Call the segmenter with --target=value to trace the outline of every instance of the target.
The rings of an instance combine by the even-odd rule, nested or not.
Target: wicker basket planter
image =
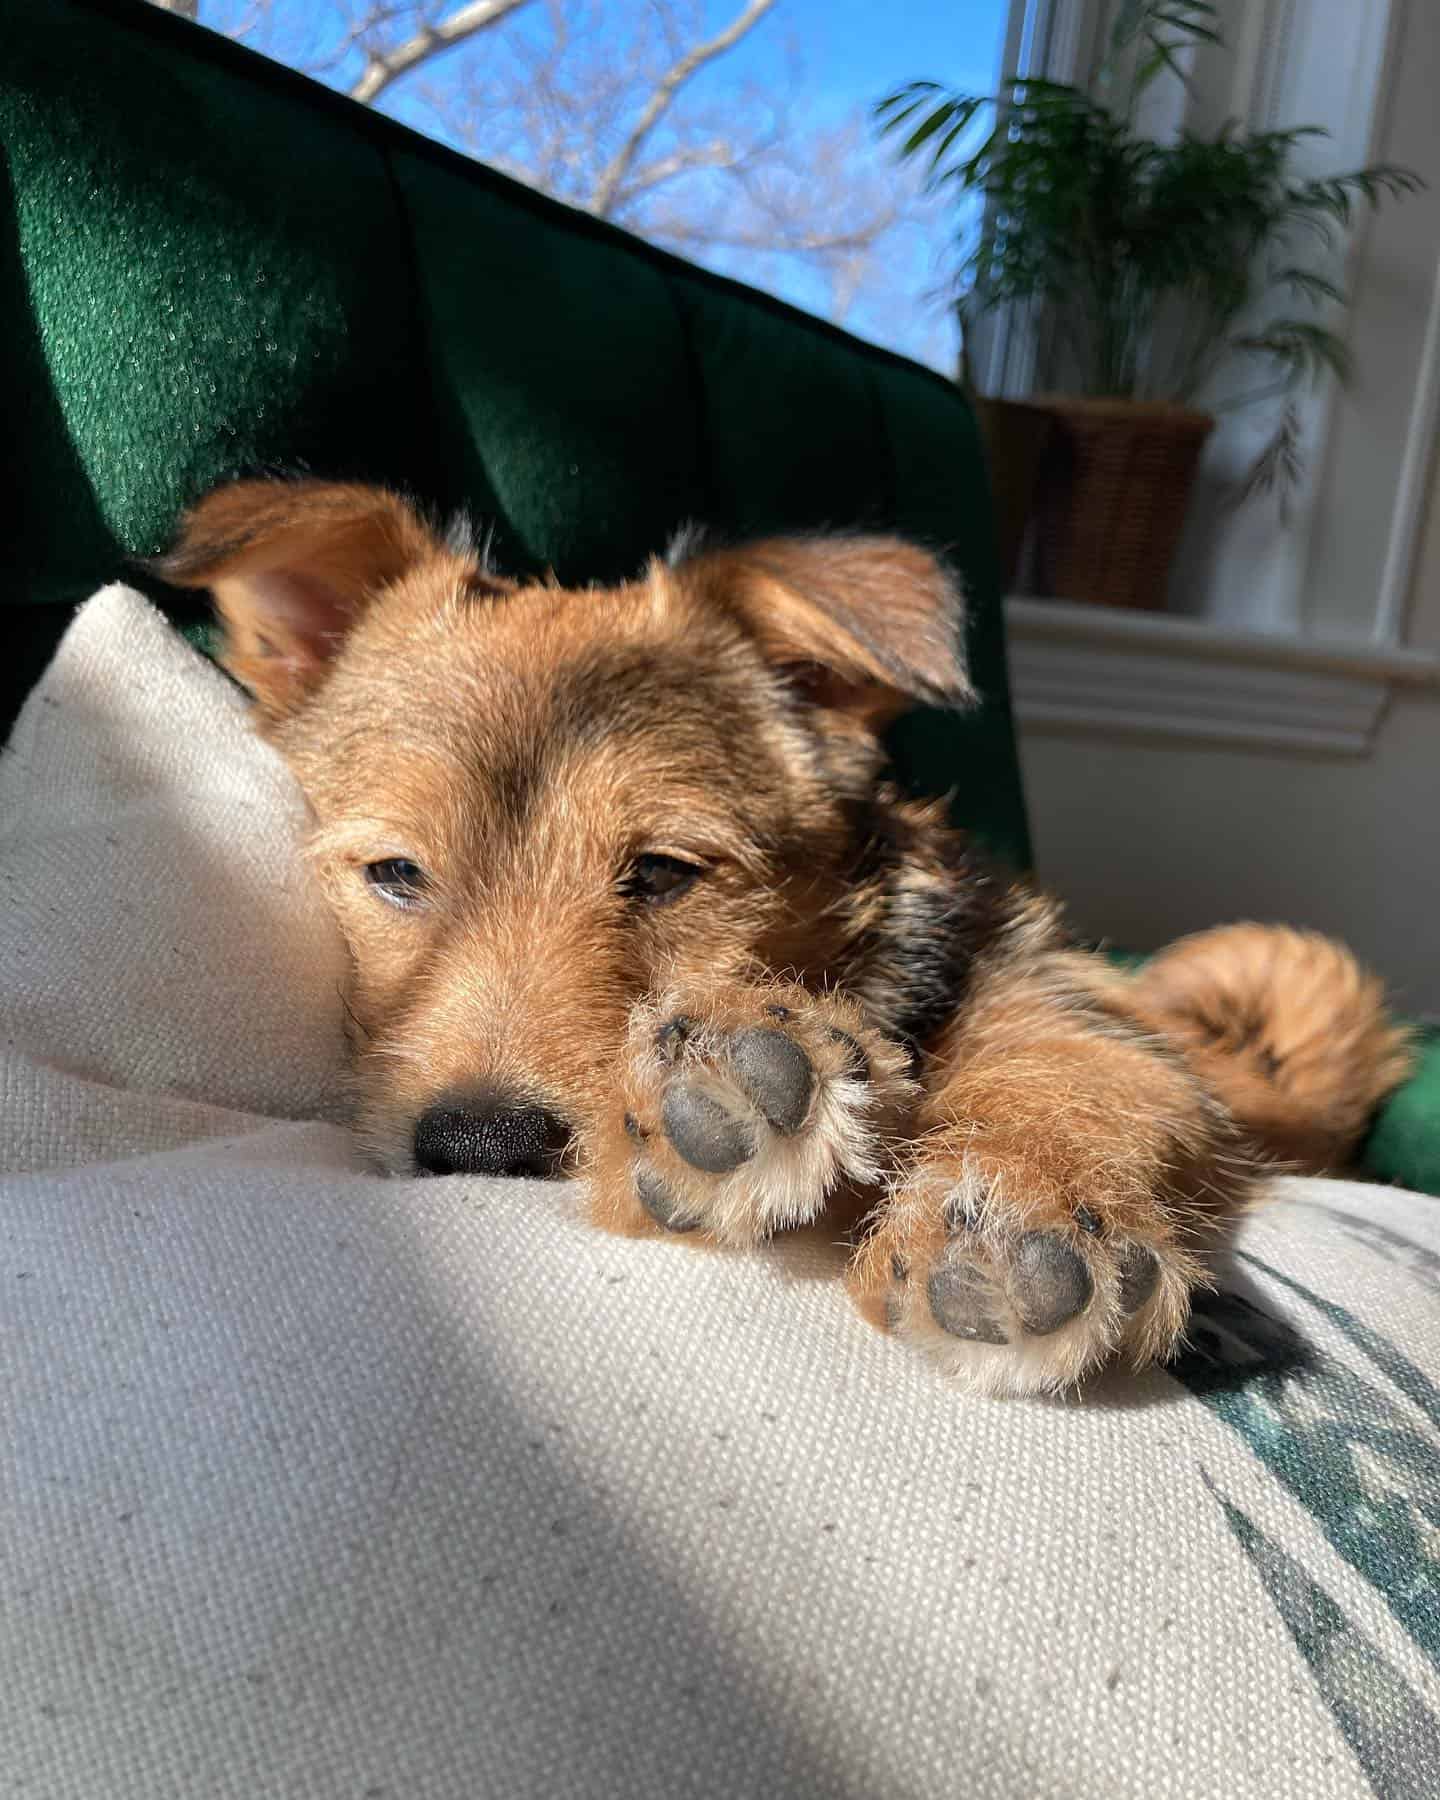
[[[1002,584],[1007,592],[1014,588],[1028,526],[1033,513],[1037,489],[1056,423],[1046,408],[1019,401],[972,396],[986,452]]]
[[[1036,499],[1036,574],[1042,595],[1128,608],[1157,609],[1164,605],[1169,570],[1181,532],[1200,455],[1215,421],[1210,415],[1159,403],[1046,396],[1034,400],[1053,418],[1054,428]]]

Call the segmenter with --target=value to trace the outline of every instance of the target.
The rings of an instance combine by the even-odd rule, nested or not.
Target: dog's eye
[[[365,880],[377,894],[390,904],[403,909],[413,908],[420,904],[428,890],[428,879],[424,871],[417,863],[405,858],[388,858],[365,864]]]
[[[677,857],[664,854],[645,854],[636,858],[621,881],[621,891],[626,897],[647,904],[664,904],[677,898],[689,889],[703,872],[700,866]]]

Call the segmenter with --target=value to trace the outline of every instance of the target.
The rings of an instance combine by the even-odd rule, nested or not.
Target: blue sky
[[[971,91],[991,91],[995,83],[1007,0],[779,0],[773,11],[733,51],[707,69],[692,86],[697,101],[724,104],[726,93],[757,86],[789,91],[788,119],[802,132],[868,117],[875,101],[907,79],[926,76]],[[863,335],[949,370],[954,364],[953,331],[937,295],[957,224],[953,208],[932,203],[918,208],[910,224],[887,241],[883,259],[873,259],[862,289],[843,322]],[[349,10],[345,0],[277,0],[264,29],[249,41],[283,60],[313,68],[317,47],[334,42]],[[732,275],[772,288],[797,304],[822,312],[832,303],[827,283],[804,266],[732,252],[709,257]],[[424,128],[428,121],[414,100],[417,84],[458,79],[462,57],[478,55],[489,40],[483,37],[390,91],[385,108]],[[202,0],[202,19],[223,29],[231,17],[246,11],[250,0]],[[710,31],[734,19],[744,0],[699,0]],[[878,145],[861,151],[878,168],[887,165],[890,152]],[[541,16],[528,10],[516,16],[526,30],[539,27]],[[344,65],[321,77],[344,87],[348,70]]]
[[[798,88],[815,118],[829,122],[870,111],[875,101],[907,80],[922,76],[968,91],[994,91],[1009,0],[827,0],[780,0],[772,15],[713,73],[716,82],[783,74],[790,55],[798,57]],[[952,372],[956,353],[953,332],[934,291],[944,283],[947,249],[955,234],[954,214],[947,206],[929,206],[890,252],[895,259],[893,307],[871,303],[845,322],[865,336]],[[780,281],[764,281],[769,270],[748,277],[776,287],[797,304],[824,310],[818,286],[793,272],[782,271]],[[716,27],[735,15],[736,0],[706,0],[707,19]]]
[[[1006,0],[893,0],[877,5],[874,0],[782,0],[773,14],[733,56],[736,68],[745,62],[755,73],[779,66],[787,33],[798,41],[806,80],[821,103],[840,109],[869,104],[879,94],[916,75],[967,87],[993,86],[998,61]],[[707,16],[718,26],[737,9],[726,0],[707,0]]]

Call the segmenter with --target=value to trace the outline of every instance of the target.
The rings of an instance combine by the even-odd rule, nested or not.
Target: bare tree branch
[[[415,35],[389,50],[366,47],[366,68],[349,90],[351,97],[363,103],[373,103],[393,82],[438,54],[491,28],[527,4],[530,0],[470,0],[449,17],[422,27]]]
[[[335,46],[324,54],[308,60],[305,65],[307,74],[322,76],[339,67],[356,48],[364,50],[368,63],[375,53],[363,42],[367,37],[414,10],[411,0],[393,0],[393,4],[372,6],[341,38]]]
[[[894,216],[881,220],[867,219],[853,230],[832,232],[802,231],[784,239],[762,225],[746,229],[729,229],[704,222],[670,218],[662,227],[664,237],[669,244],[686,244],[696,247],[718,246],[733,249],[809,257],[839,256],[868,251],[873,247],[877,233],[895,222]]]
[[[682,87],[706,64],[736,45],[774,5],[774,0],[751,0],[727,28],[706,42],[697,45],[677,61],[662,78],[628,135],[595,184],[589,209],[600,218],[612,217],[624,179],[641,147],[672,104]]]
[[[620,203],[626,205],[640,196],[678,177],[700,169],[734,170],[747,153],[721,140],[715,140],[660,158],[636,172],[625,184]]]

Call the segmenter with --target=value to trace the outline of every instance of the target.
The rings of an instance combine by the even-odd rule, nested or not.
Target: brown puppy
[[[956,596],[935,559],[898,539],[782,539],[655,562],[632,584],[577,592],[497,578],[465,539],[437,537],[403,500],[376,488],[306,481],[234,483],[193,509],[162,574],[214,592],[227,632],[226,664],[254,695],[261,726],[303,785],[316,818],[312,858],[350,948],[359,1128],[380,1164],[397,1173],[584,1174],[599,1224],[744,1244],[828,1213],[857,1232],[849,1283],[864,1315],[930,1353],[973,1388],[999,1392],[1065,1386],[1120,1351],[1140,1366],[1171,1351],[1185,1324],[1190,1294],[1269,1158],[1312,1169],[1344,1163],[1376,1102],[1406,1073],[1404,1037],[1384,1016],[1378,984],[1326,940],[1246,925],[1189,939],[1131,978],[1072,946],[1051,900],[986,874],[936,807],[906,801],[886,782],[878,731],[913,699],[965,704]]]

